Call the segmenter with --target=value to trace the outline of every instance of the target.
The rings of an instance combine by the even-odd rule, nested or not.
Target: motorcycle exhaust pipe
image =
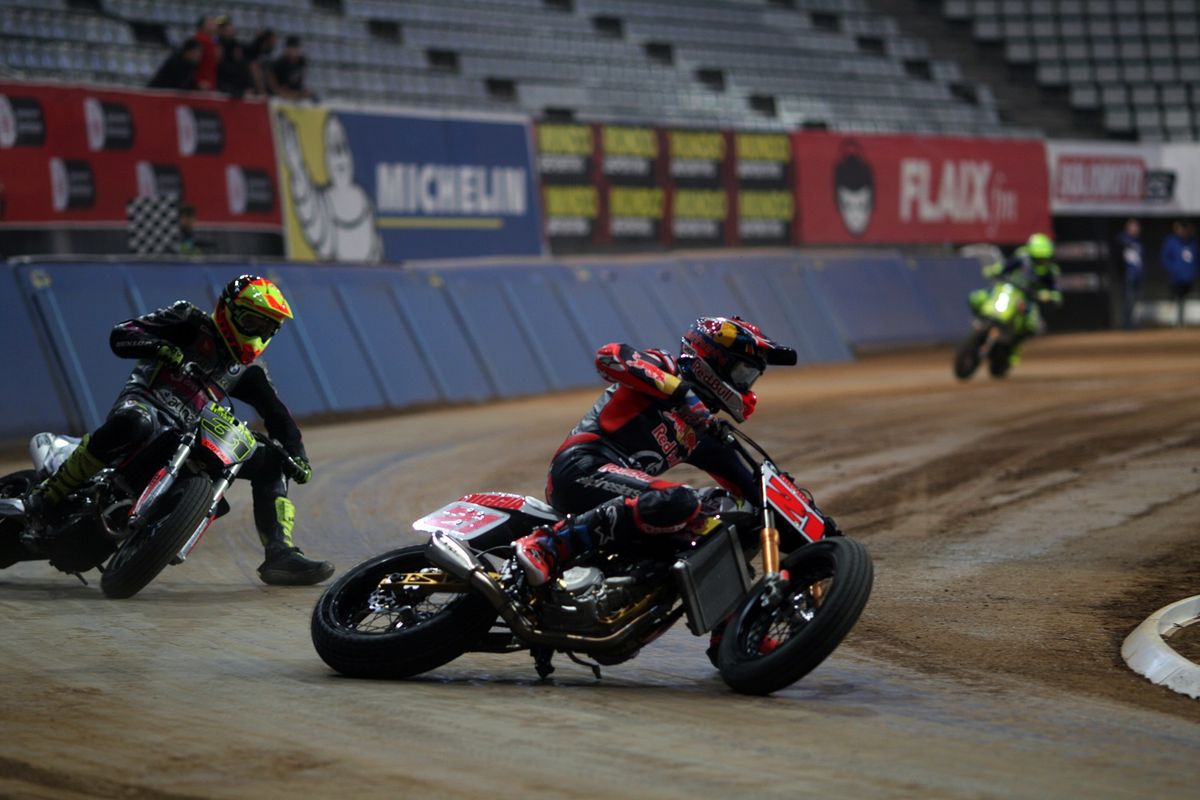
[[[484,566],[469,549],[453,537],[439,531],[433,533],[426,547],[426,556],[430,563],[465,581],[491,604],[518,637],[528,643],[566,650],[578,650],[584,652],[601,652],[618,649],[639,632],[642,623],[654,613],[653,608],[613,633],[599,638],[575,634],[543,631],[532,626],[529,621],[510,600],[500,585],[489,576]],[[667,614],[677,619],[683,612],[682,606]]]

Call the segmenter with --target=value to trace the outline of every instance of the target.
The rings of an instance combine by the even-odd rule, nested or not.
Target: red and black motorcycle
[[[697,637],[723,625],[723,635],[713,659],[726,683],[737,692],[765,695],[795,683],[828,657],[855,625],[868,600],[873,580],[873,564],[864,546],[843,534],[750,437],[727,423],[720,423],[716,434],[759,474],[759,492],[755,498],[738,499],[716,489],[705,500],[717,513],[704,532],[683,537],[649,537],[598,552],[544,587],[530,587],[512,556],[512,542],[538,526],[556,523],[561,515],[535,498],[505,493],[469,494],[414,522],[413,528],[428,535],[427,543],[386,552],[351,569],[325,591],[314,609],[310,631],[317,653],[333,670],[357,678],[404,678],[432,670],[468,652],[531,652],[541,678],[553,672],[551,657],[558,651],[594,669],[626,661],[682,618]],[[756,581],[752,562],[761,553],[761,572]]]

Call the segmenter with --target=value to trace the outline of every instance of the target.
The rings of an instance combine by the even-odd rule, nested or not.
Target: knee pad
[[[684,485],[677,485],[667,488],[653,489],[627,501],[632,507],[634,523],[639,531],[645,534],[667,534],[681,532],[696,522],[700,514],[701,504],[699,494],[691,487]]]

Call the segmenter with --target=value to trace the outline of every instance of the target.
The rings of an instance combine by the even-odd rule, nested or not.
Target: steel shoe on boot
[[[335,570],[334,565],[327,561],[320,561],[307,558],[299,548],[279,543],[272,543],[267,546],[264,561],[257,570],[261,580],[269,585],[310,585],[318,583],[330,577]]]
[[[564,540],[548,528],[538,528],[528,535],[514,542],[516,560],[524,572],[528,583],[533,586],[543,586],[557,575],[559,564],[564,560],[562,551]]]

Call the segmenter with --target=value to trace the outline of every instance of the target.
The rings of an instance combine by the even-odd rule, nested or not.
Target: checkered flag
[[[152,255],[175,254],[179,252],[180,242],[179,219],[179,206],[176,198],[169,196],[146,196],[132,199],[126,206],[128,229],[128,247],[130,252],[142,255]]]

